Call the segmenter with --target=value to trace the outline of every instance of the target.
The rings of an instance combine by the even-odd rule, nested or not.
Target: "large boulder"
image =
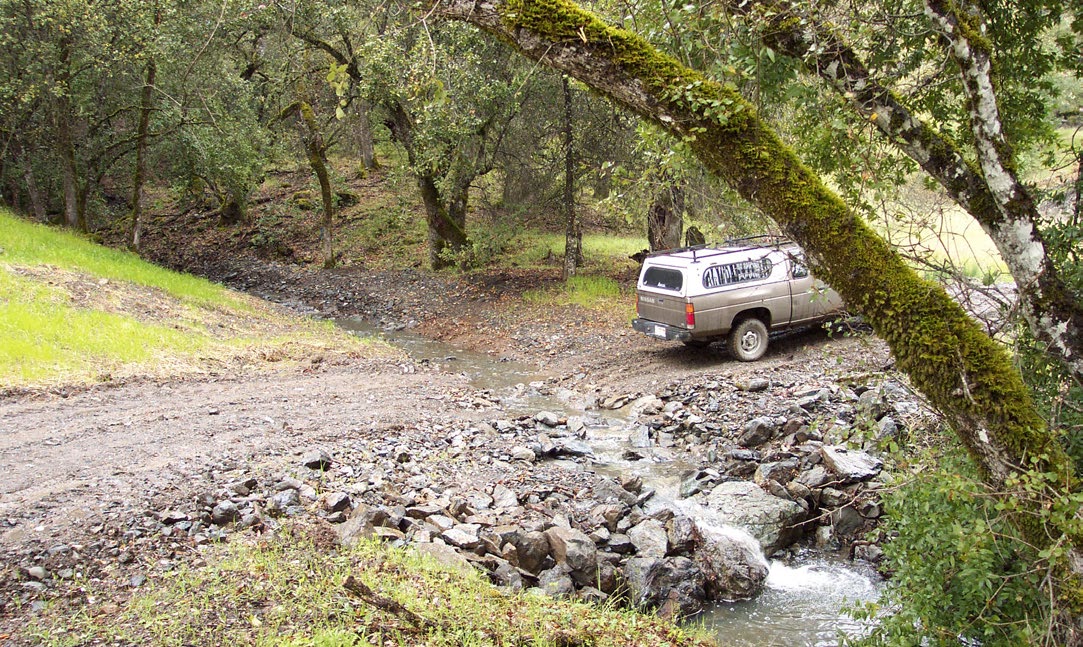
[[[648,518],[631,528],[627,533],[629,538],[636,550],[636,554],[641,557],[664,557],[668,551],[668,536],[664,525],[656,519]]]
[[[694,560],[704,576],[706,597],[710,600],[735,600],[752,598],[761,592],[768,573],[768,564],[759,551],[756,539],[741,532],[720,529],[704,524],[697,524],[697,538]]]
[[[596,545],[587,535],[580,531],[555,525],[544,533],[548,541],[552,557],[558,565],[565,565],[572,579],[581,586],[592,585],[597,581],[598,563]]]
[[[643,608],[666,608],[668,614],[692,615],[700,611],[706,598],[703,574],[692,560],[682,557],[655,558],[651,557],[636,557],[628,560],[624,567],[624,576],[633,604]]]
[[[742,481],[732,481],[719,484],[708,493],[699,495],[695,499],[716,513],[716,521],[745,530],[759,541],[764,552],[769,555],[797,541],[801,536],[800,522],[805,521],[806,511],[795,502],[771,495],[753,483]]]

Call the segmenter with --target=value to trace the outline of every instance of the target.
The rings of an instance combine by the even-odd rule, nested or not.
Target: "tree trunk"
[[[1005,352],[938,286],[921,278],[785,146],[740,94],[685,67],[636,36],[610,26],[565,0],[446,0],[437,7],[445,16],[470,22],[512,44],[529,57],[566,72],[685,141],[704,165],[777,222],[784,233],[804,247],[812,270],[840,291],[851,308],[861,313],[889,345],[901,370],[942,414],[1005,504],[1020,507],[1013,519],[1027,540],[1040,549],[1063,549],[1053,561],[1066,582],[1057,592],[1074,615],[1083,609],[1083,530],[1078,525],[1079,507],[1066,510],[1065,493],[1078,491],[1072,464],[1034,406],[1023,380]],[[1016,478],[1031,479],[1038,474],[1049,480],[1030,490],[1019,485]]]
[[[305,131],[303,136],[306,146],[307,157],[311,167],[316,175],[320,185],[323,208],[323,216],[321,222],[321,244],[324,255],[324,268],[330,268],[335,266],[335,261],[333,249],[333,222],[334,210],[333,193],[326,161],[326,147],[313,110],[309,103],[301,101],[298,108]]]
[[[647,219],[648,239],[651,252],[655,251],[680,247],[683,231],[683,220],[684,200],[683,189],[676,183],[664,177],[665,183],[649,208]]]
[[[375,157],[374,140],[370,119],[371,106],[366,102],[361,102],[356,116],[357,122],[357,127],[355,131],[355,139],[362,162],[363,168],[367,170],[372,170],[377,168],[378,164]]]
[[[565,163],[563,202],[566,230],[563,273],[563,279],[566,281],[577,273],[581,252],[582,233],[575,206],[574,186],[575,182],[574,172],[573,127],[573,109],[571,101],[571,93],[567,75],[562,75],[562,87],[564,106],[564,122],[563,126]]]
[[[73,135],[73,118],[69,84],[70,78],[70,40],[66,38],[60,42],[60,71],[57,82],[61,92],[55,101],[56,113],[56,137],[57,154],[60,159],[62,187],[64,206],[64,224],[70,228],[85,232],[87,230],[84,211],[80,208],[78,170]]]
[[[137,130],[136,157],[133,181],[132,202],[130,217],[131,221],[129,244],[134,251],[138,252],[141,248],[143,224],[143,211],[142,206],[143,190],[146,174],[146,154],[149,135],[150,116],[153,109],[153,94],[156,75],[156,63],[152,57],[146,65],[145,82],[141,93],[140,114]]]
[[[455,265],[455,258],[466,246],[465,222],[468,190],[459,192],[445,203],[437,186],[435,178],[425,175],[418,175],[418,183],[426,213],[428,232],[429,262],[432,269],[439,270]]]

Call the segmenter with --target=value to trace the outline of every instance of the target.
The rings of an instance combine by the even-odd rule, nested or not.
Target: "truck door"
[[[837,308],[840,300],[834,292],[826,284],[812,276],[804,262],[803,255],[795,254],[790,257],[791,276],[792,324],[813,320],[823,316],[827,312]]]

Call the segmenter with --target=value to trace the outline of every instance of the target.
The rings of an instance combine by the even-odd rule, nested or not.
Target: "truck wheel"
[[[766,326],[759,318],[751,317],[741,321],[731,330],[728,340],[728,345],[731,355],[739,360],[748,362],[757,360],[764,355],[768,346],[768,331]]]

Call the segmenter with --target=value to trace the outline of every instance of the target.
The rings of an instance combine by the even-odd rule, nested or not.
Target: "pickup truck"
[[[769,345],[769,332],[819,322],[839,315],[845,306],[838,293],[811,275],[803,260],[803,251],[794,243],[773,237],[754,237],[731,241],[719,246],[698,246],[653,253],[644,259],[637,286],[637,318],[632,321],[633,328],[654,338],[680,341],[690,346],[703,346],[724,338],[732,356],[741,361],[754,361],[763,356]]]

